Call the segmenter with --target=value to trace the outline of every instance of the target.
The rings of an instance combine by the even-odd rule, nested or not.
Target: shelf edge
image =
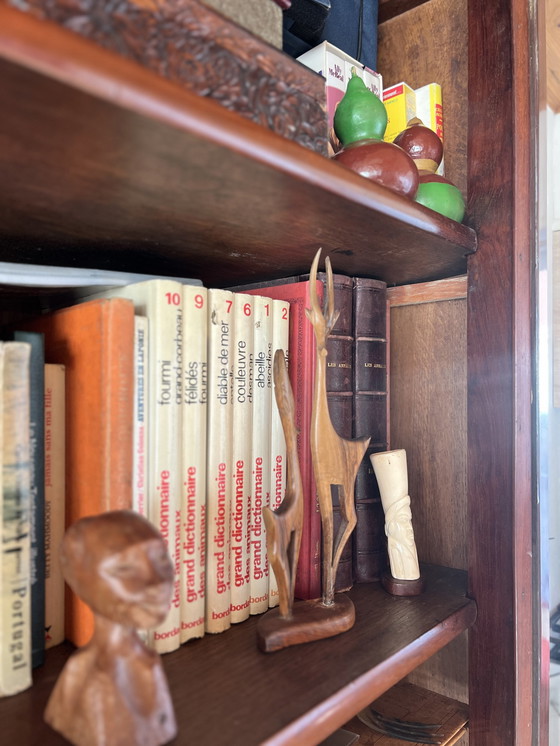
[[[474,600],[466,598],[463,606],[401,651],[387,659],[373,669],[364,674],[342,691],[328,698],[264,742],[261,746],[308,746],[325,738],[344,724],[361,710],[455,638],[474,624],[477,616],[477,608]],[[309,729],[308,721],[312,721],[313,729],[313,742],[307,736]]]

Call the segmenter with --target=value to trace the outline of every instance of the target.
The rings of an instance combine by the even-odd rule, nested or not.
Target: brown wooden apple
[[[363,139],[350,144],[336,154],[333,159],[363,176],[402,195],[414,199],[418,187],[419,179],[418,170],[412,158],[400,147],[392,143],[374,139]]]
[[[414,161],[420,173],[426,172],[435,173],[441,162],[443,157],[443,144],[440,138],[434,131],[420,123],[415,123],[410,125],[395,138],[393,142],[407,152]]]

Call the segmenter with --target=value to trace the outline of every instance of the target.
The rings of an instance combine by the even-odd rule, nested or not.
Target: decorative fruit
[[[384,105],[376,95],[366,87],[365,83],[356,73],[355,68],[352,68],[352,76],[348,82],[346,91],[335,111],[333,124],[336,135],[344,147],[349,144],[360,140],[369,138],[382,139],[387,125],[387,113]]]
[[[440,138],[434,131],[420,123],[414,123],[397,135],[393,142],[407,152],[415,162],[419,171],[434,173],[437,169],[443,157],[443,144]]]
[[[421,176],[415,201],[441,214],[458,222],[462,221],[465,211],[465,203],[462,195],[459,189],[443,177],[433,174]]]
[[[396,145],[376,139],[363,139],[352,143],[346,146],[332,158],[361,175],[406,197],[414,198],[418,187],[419,175],[415,163],[407,153]]]

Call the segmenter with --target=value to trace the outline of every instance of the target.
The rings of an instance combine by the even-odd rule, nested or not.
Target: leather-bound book
[[[350,440],[352,436],[352,422],[353,396],[351,392],[332,392],[328,393],[329,412],[333,426],[339,435]],[[341,592],[349,590],[353,584],[353,533],[346,544],[342,552],[335,579],[335,592]],[[333,515],[333,535],[336,539],[341,520],[339,496],[337,487],[332,487]]]
[[[355,490],[357,525],[354,532],[353,553],[354,582],[370,582],[379,579],[386,564],[386,549],[384,529],[384,516],[376,480],[369,459],[371,453],[388,450],[388,393],[387,352],[388,348],[386,290],[386,283],[368,278],[354,278],[353,301],[354,327],[354,386],[353,437],[368,435],[372,439],[357,476]]]

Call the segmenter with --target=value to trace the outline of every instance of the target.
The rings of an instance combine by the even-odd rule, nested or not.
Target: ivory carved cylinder
[[[385,531],[388,541],[388,551],[391,574],[394,578],[402,580],[416,580],[420,578],[420,572],[412,522],[412,517],[408,492],[408,481],[406,451],[402,449],[371,454],[370,458],[379,487],[385,518]]]

